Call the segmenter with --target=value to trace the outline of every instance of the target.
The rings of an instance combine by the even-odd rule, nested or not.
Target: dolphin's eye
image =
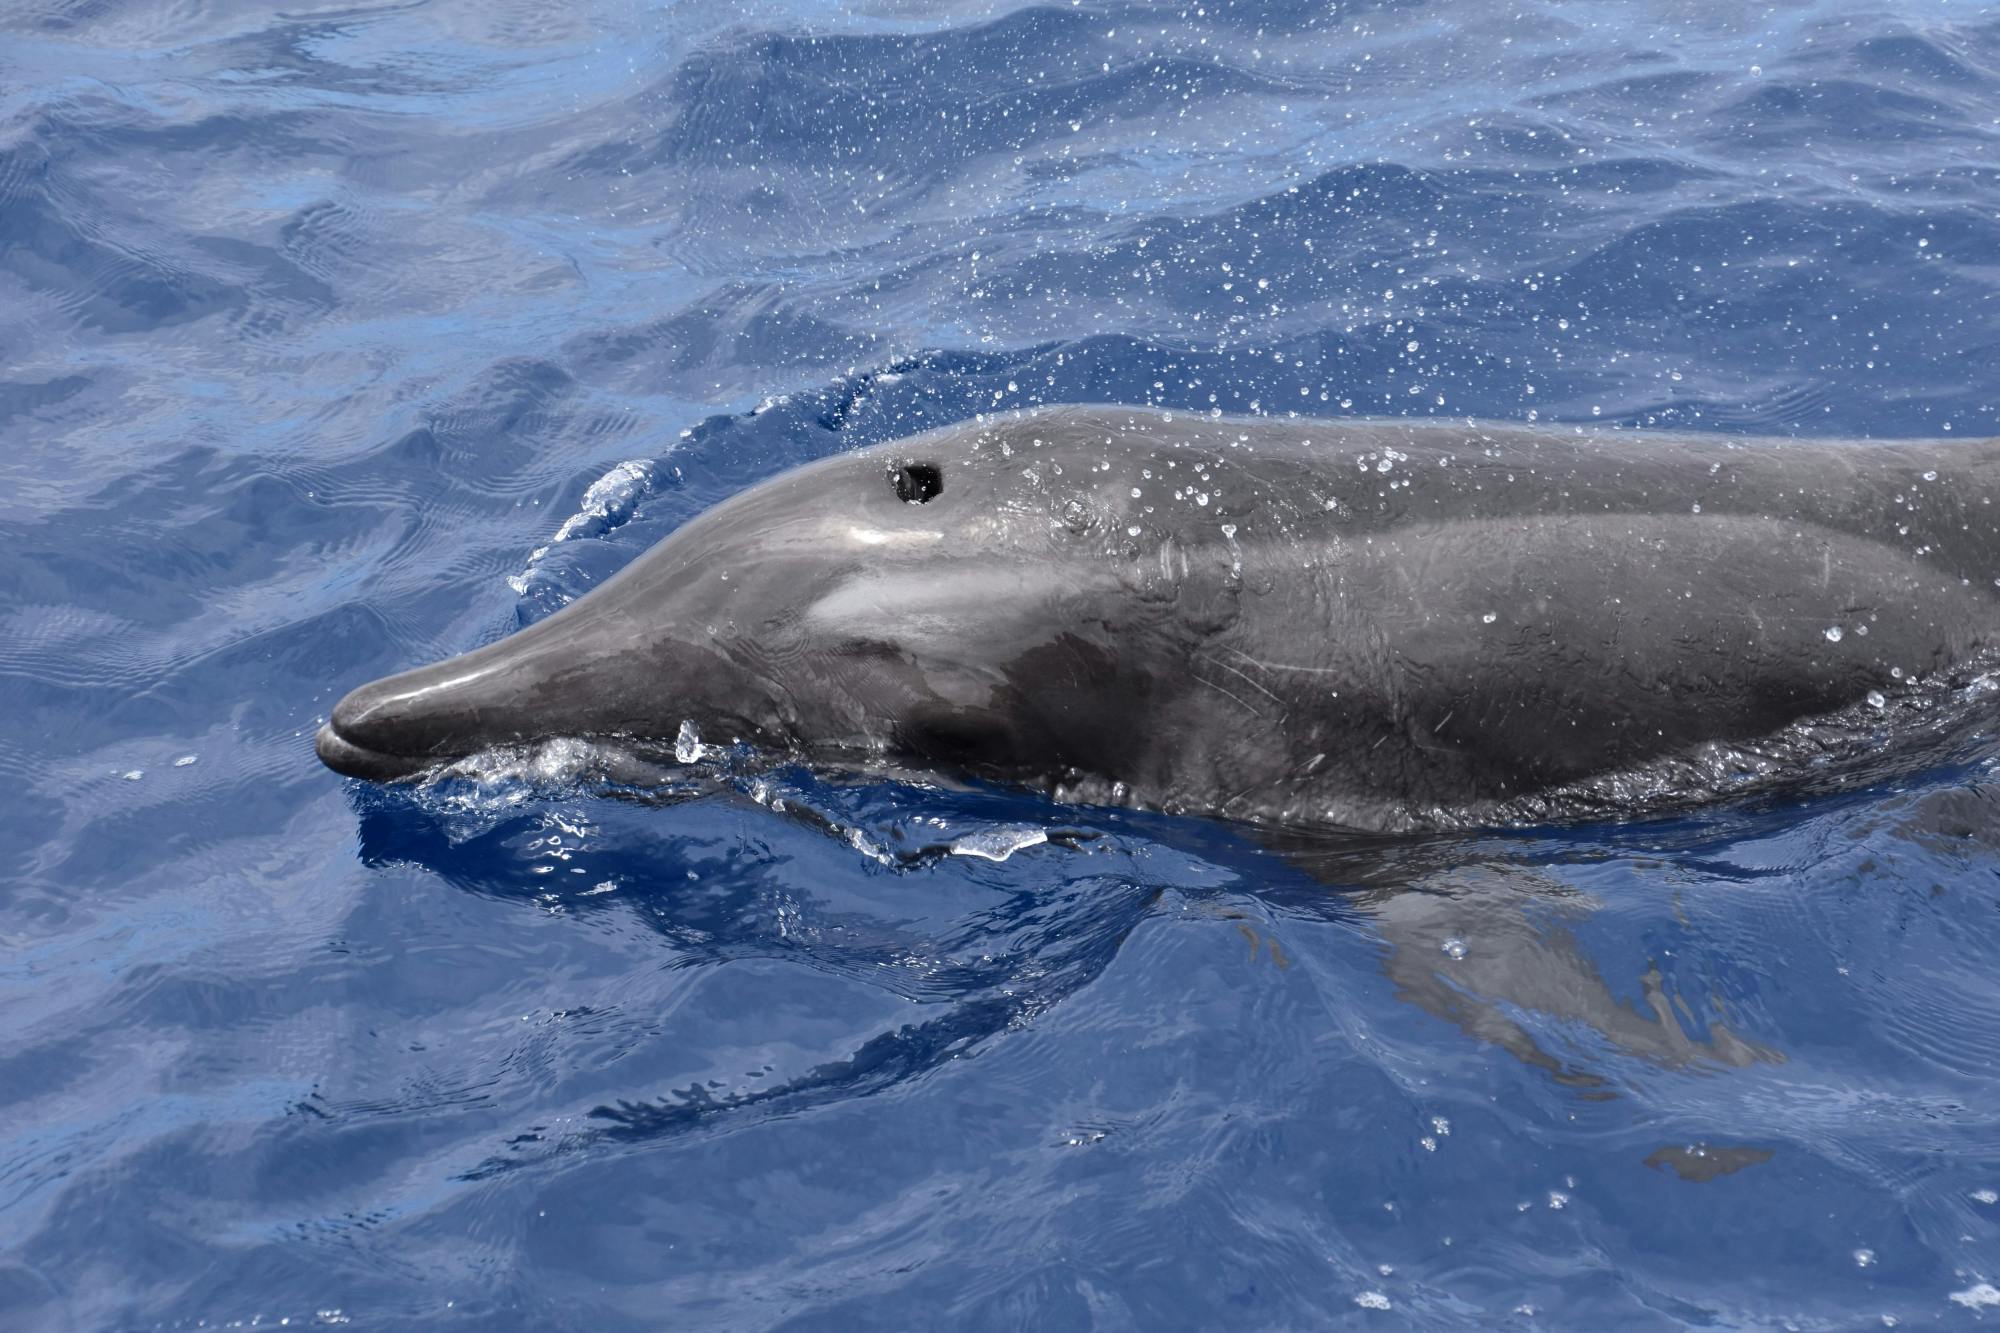
[[[931,463],[905,463],[895,467],[891,474],[892,483],[899,499],[906,503],[926,503],[943,490],[941,467]]]

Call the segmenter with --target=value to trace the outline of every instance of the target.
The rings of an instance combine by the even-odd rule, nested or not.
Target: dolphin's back
[[[1750,740],[1969,658],[1992,643],[2000,622],[1994,493],[2000,492],[2000,443],[1835,441],[1531,430],[1459,423],[1203,421],[1119,408],[1069,408],[961,428],[999,496],[1030,474],[1057,512],[1074,512],[1140,604],[1174,606],[1170,627],[1186,691],[1156,713],[1161,740],[1134,786],[1145,800],[1285,822],[1384,822],[1357,794],[1394,792],[1400,808],[1463,809],[1632,767],[1705,742]]]

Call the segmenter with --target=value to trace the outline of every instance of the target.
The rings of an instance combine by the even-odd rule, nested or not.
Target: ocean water
[[[415,791],[361,789],[314,762],[312,728],[348,687],[485,642],[572,599],[699,509],[786,466],[999,407],[1091,399],[1270,414],[1455,416],[1804,435],[2000,435],[2000,13],[1963,0],[1118,3],[344,3],[15,0],[0,6],[0,1234],[0,1327],[15,1331],[343,1325],[372,1329],[1928,1328],[2000,1324],[2000,787],[1980,746],[1918,779],[1658,818],[1276,856],[1222,825],[790,770],[642,802],[504,765]]]

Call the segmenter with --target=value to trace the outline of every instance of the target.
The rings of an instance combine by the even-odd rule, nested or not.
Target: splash
[[[521,572],[508,578],[508,586],[518,595],[525,595],[540,563],[556,545],[580,537],[599,537],[629,522],[640,500],[652,490],[654,461],[633,459],[619,463],[590,486],[583,495],[578,511],[563,522],[549,541],[532,552]]]
[[[1026,827],[1005,827],[981,831],[954,839],[949,849],[952,855],[980,858],[996,862],[1003,862],[1019,851],[1048,843],[1049,837],[1044,829]]]

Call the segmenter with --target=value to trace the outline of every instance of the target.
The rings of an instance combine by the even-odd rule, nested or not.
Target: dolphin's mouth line
[[[320,727],[314,740],[318,756],[328,767],[345,776],[380,782],[412,777],[445,760],[442,756],[418,757],[377,750],[354,742],[342,733],[333,722],[329,721]]]

